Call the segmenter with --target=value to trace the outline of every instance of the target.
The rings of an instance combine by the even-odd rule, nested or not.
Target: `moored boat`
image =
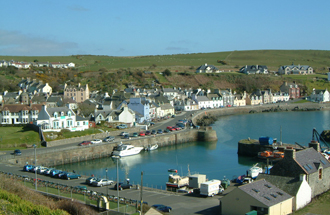
[[[116,147],[112,153],[112,156],[117,156],[121,157],[135,155],[140,153],[143,148],[144,147],[136,147],[132,145],[128,144],[120,144],[120,145]]]
[[[276,151],[262,151],[264,152],[259,152],[258,154],[258,158],[263,159],[268,159],[272,161],[276,161],[280,160],[284,158],[284,152]]]
[[[145,149],[146,151],[150,151],[155,150],[158,148],[158,144],[149,144]]]
[[[263,169],[257,165],[259,164],[257,163],[251,167],[247,172],[247,176],[251,177],[253,179],[257,178],[258,174],[263,172]]]

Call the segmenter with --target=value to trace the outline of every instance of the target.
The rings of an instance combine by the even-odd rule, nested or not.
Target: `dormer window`
[[[61,115],[62,116],[64,116],[64,112],[62,110]]]
[[[58,113],[56,111],[54,114],[54,118],[57,118],[58,117]]]
[[[71,112],[69,110],[68,115],[68,117],[71,117]]]

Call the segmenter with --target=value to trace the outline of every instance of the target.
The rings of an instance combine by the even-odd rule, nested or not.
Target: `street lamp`
[[[108,183],[108,169],[106,167],[106,177]],[[106,188],[107,190],[107,199],[108,197],[108,190],[110,189]]]
[[[34,150],[35,160],[34,164],[35,162],[35,188],[37,191],[37,171],[36,166],[37,168],[36,157],[36,147],[38,147],[34,144],[33,143]]]
[[[111,157],[116,159],[117,176],[117,209],[119,213],[119,181],[118,166],[118,159],[121,157],[117,156],[113,156]]]

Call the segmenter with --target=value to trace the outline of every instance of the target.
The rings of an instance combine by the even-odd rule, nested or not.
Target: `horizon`
[[[214,0],[207,0],[202,2],[185,0],[164,2],[155,2],[150,0],[134,1],[109,1],[101,0],[93,4],[86,0],[62,2],[35,0],[27,2],[17,0],[11,1],[5,0],[4,4],[16,9],[14,15],[12,10],[3,10],[0,31],[0,56],[61,56],[84,55],[122,57],[131,57],[206,53],[263,50],[330,50],[328,39],[330,32],[326,21],[330,19],[330,15],[327,11],[330,5],[329,1],[321,0],[316,3],[305,0],[299,1],[299,3],[281,0],[274,2],[255,1],[251,2],[240,0],[229,2],[222,2]]]

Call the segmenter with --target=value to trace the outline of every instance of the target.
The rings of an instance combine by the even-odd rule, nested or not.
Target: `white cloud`
[[[0,30],[0,55],[6,55],[29,56],[35,56],[68,55],[75,54],[78,47],[78,44],[74,42],[60,42],[53,40],[37,37],[25,35],[17,31],[12,31]]]

